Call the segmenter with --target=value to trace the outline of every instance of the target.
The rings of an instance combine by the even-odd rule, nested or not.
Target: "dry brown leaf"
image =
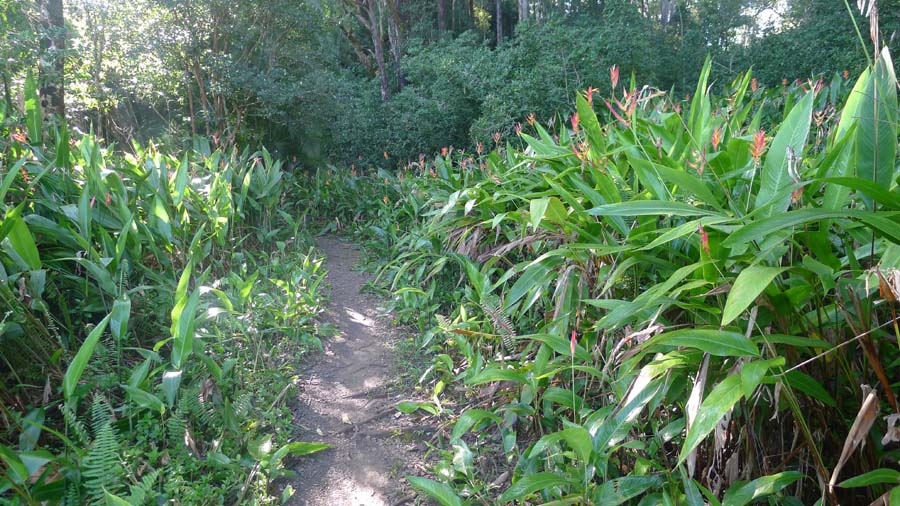
[[[52,393],[52,389],[50,383],[50,377],[48,376],[43,390],[42,399],[42,405],[47,406],[45,405],[49,404]]]
[[[880,443],[884,446],[894,442],[900,442],[900,426],[898,426],[898,422],[900,422],[900,413],[895,413],[885,417],[887,427],[884,436]]]
[[[829,488],[832,489],[836,483],[841,470],[858,446],[864,441],[868,434],[877,417],[879,409],[879,402],[877,396],[874,391],[869,391],[865,398],[845,440],[844,445],[839,460],[832,473],[829,483]],[[863,385],[865,391],[869,386]]]
[[[890,489],[889,491],[885,493],[874,501],[869,504],[869,506],[891,506],[889,503],[889,499],[892,492]]]

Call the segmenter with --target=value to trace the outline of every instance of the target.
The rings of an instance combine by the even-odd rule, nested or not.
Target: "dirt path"
[[[378,312],[375,298],[359,292],[366,281],[366,275],[355,270],[358,254],[354,247],[333,237],[323,237],[316,241],[327,257],[328,281],[331,287],[331,301],[325,320],[336,325],[340,335],[325,341],[325,353],[314,356],[306,364],[295,420],[300,430],[299,439],[306,441],[320,441],[332,444],[333,448],[300,459],[294,469],[300,475],[291,485],[296,492],[289,504],[300,506],[390,506],[401,503],[408,495],[408,486],[403,479],[423,452],[424,446],[408,429],[409,421],[398,416],[394,406],[400,399],[393,390],[396,371],[392,349],[398,338],[396,328],[388,327],[388,318]]]

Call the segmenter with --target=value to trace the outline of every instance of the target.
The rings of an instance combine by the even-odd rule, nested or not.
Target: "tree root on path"
[[[397,404],[395,403],[381,410],[357,423],[352,423],[338,430],[331,432],[332,435],[337,435],[352,431],[357,427],[368,423],[395,411]]]
[[[383,438],[392,436],[399,432],[415,432],[419,431],[426,432],[433,432],[438,430],[438,428],[432,425],[412,425],[414,426],[399,427],[381,430],[359,431],[353,437],[360,436],[375,438]]]

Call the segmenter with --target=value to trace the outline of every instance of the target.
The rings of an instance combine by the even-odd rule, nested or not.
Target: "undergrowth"
[[[420,408],[448,427],[434,452],[441,457],[430,478],[407,477],[414,487],[443,504],[636,504],[743,505],[762,500],[772,504],[865,504],[900,500],[896,383],[900,373],[900,335],[895,318],[900,289],[900,196],[897,189],[897,80],[886,48],[854,83],[841,76],[765,89],[747,72],[729,85],[723,97],[710,96],[711,65],[707,62],[692,97],[682,103],[662,91],[620,81],[613,67],[607,94],[591,87],[577,96],[573,115],[550,129],[533,116],[516,125],[517,137],[467,152],[448,150],[395,171],[324,168],[299,183],[299,193],[312,209],[329,209],[325,228],[348,231],[366,245],[376,283],[390,293],[395,314],[420,328],[419,346],[434,357],[420,384],[425,400],[402,406],[407,411]]]
[[[268,504],[286,500],[292,489],[275,498],[272,480],[287,474],[285,459],[327,448],[324,444],[292,441],[293,417],[288,401],[295,397],[299,356],[320,346],[318,317],[324,307],[323,262],[292,209],[282,205],[292,179],[266,151],[213,150],[201,137],[189,149],[171,150],[155,145],[129,147],[130,155],[109,149],[88,134],[75,141],[64,126],[42,125],[37,100],[28,100],[21,116],[8,118],[0,148],[0,296],[6,309],[0,317],[0,456],[0,504]],[[35,95],[35,83],[26,83],[26,97]]]

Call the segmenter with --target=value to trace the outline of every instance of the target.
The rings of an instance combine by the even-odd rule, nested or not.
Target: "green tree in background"
[[[121,141],[166,134],[176,138],[199,134],[212,136],[218,143],[262,142],[311,166],[325,162],[391,164],[418,159],[418,155],[451,146],[464,148],[491,141],[495,133],[506,136],[531,113],[542,119],[564,120],[573,112],[569,98],[574,90],[603,85],[610,66],[618,65],[622,74],[682,96],[692,91],[693,81],[708,53],[724,77],[715,87],[751,65],[760,84],[767,85],[860,69],[866,60],[844,3],[827,0],[681,0],[582,0],[569,3],[555,0],[329,0],[299,3],[276,0],[190,2],[185,0],[3,1],[2,72],[6,108],[11,110],[27,71],[39,61],[46,96],[63,74],[68,78],[47,112],[58,111],[64,89],[68,119],[76,128]],[[882,38],[890,46],[899,25],[900,1],[880,2]],[[60,17],[48,13],[62,4],[66,26],[60,30]],[[855,13],[861,32],[868,32],[867,20]]]

